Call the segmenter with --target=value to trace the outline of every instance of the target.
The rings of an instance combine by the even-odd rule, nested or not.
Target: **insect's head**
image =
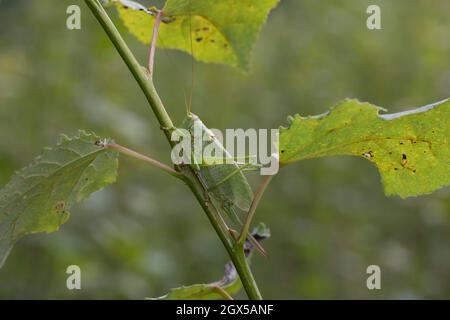
[[[189,112],[185,119],[183,121],[181,127],[184,128],[189,129],[193,127],[195,122],[200,120],[200,118],[196,115],[190,112]]]
[[[193,113],[192,112],[188,112],[190,113],[187,115],[187,118],[193,121],[195,121],[199,119],[199,117]]]

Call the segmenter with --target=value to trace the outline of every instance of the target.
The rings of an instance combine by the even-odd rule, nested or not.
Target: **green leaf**
[[[166,295],[156,298],[156,300],[215,300],[225,298],[219,291],[223,290],[230,295],[237,293],[241,288],[241,283],[233,264],[229,262],[225,266],[225,276],[219,281],[207,284],[197,284],[175,288],[171,289]]]
[[[259,32],[269,13],[277,4],[279,0],[167,0],[163,10],[163,22],[160,26],[157,46],[163,48],[178,49],[191,54],[191,38],[192,40],[192,55],[200,61],[210,63],[220,63],[230,65],[248,71],[250,66],[250,57]],[[151,40],[155,16],[152,11],[135,2],[124,0],[112,0],[116,6],[120,16],[129,31],[143,43],[149,44]]]
[[[108,150],[98,143],[100,137],[80,131],[78,136],[71,139],[63,135],[56,148],[46,148],[41,156],[37,157],[32,164],[16,173],[11,180],[0,192],[0,267],[2,266],[13,245],[22,237],[28,234],[43,232],[49,233],[57,230],[69,217],[69,209],[72,204],[78,202],[87,197],[92,193],[115,181],[118,167],[117,153]]]
[[[344,100],[337,105],[328,113],[319,116],[303,118],[298,115],[289,118],[290,126],[280,130],[280,164],[284,165],[290,163],[301,160],[336,155],[351,155],[360,157],[368,160],[375,164],[380,173],[386,194],[406,197],[429,193],[437,189],[450,184],[450,150],[449,146],[450,132],[450,101],[446,100],[414,110],[393,114],[378,115],[381,109],[368,103],[364,103],[354,100]]]
[[[225,294],[221,293],[224,291],[229,295],[235,294],[241,289],[242,285],[235,268],[231,261],[225,265],[225,273],[223,278],[219,281],[207,284],[197,284],[189,286],[184,286],[171,289],[166,295],[153,299],[158,300],[216,300],[225,298]],[[258,242],[266,239],[270,237],[270,230],[261,222],[251,233]],[[244,247],[247,259],[251,259],[251,254],[254,248],[253,244],[247,240]]]

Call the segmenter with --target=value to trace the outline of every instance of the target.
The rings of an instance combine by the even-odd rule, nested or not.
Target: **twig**
[[[142,160],[170,174],[170,175],[174,176],[178,178],[182,178],[183,176],[182,174],[176,171],[167,165],[147,156],[130,149],[125,147],[118,144],[105,144],[104,147],[108,149],[115,150],[121,153],[132,157],[138,159]]]
[[[145,95],[161,127],[166,128],[172,128],[174,127],[173,123],[156,91],[152,81],[149,80],[147,72],[141,66],[121,36],[119,32],[101,5],[97,0],[85,0],[87,5],[97,19],[131,72]],[[170,136],[171,134],[169,130],[164,131],[169,142],[171,142]]]
[[[153,77],[154,63],[155,51],[156,47],[156,43],[158,35],[158,32],[162,17],[162,12],[163,11],[159,10],[156,15],[153,30],[150,49],[148,66],[148,70],[150,77]]]

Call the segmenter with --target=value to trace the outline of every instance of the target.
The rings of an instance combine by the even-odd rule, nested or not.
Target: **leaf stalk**
[[[114,150],[126,155],[137,159],[142,160],[154,166],[175,177],[181,179],[184,177],[181,173],[176,171],[167,165],[147,156],[125,147],[118,144],[105,144],[104,147],[108,149]]]

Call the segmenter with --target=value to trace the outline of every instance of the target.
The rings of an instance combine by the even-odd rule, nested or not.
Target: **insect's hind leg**
[[[269,258],[269,254],[267,252],[262,246],[259,242],[253,235],[249,233],[247,236],[248,241],[249,241],[260,254],[266,258]],[[240,234],[235,230],[231,228],[227,229],[235,241],[238,241],[239,237]]]
[[[262,246],[254,237],[250,232],[248,232],[247,237],[248,241],[250,241],[257,251],[263,256],[267,258],[269,257],[269,256],[267,252]],[[228,207],[222,206],[222,209],[228,214],[235,224],[239,225],[241,229],[243,225],[243,224],[233,207]],[[233,229],[228,227],[228,229],[231,235],[236,241],[239,239],[239,235],[236,230]]]

